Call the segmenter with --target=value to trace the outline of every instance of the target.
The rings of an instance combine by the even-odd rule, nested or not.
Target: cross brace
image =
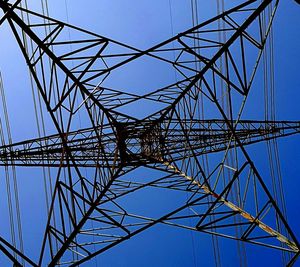
[[[172,120],[173,127],[168,129],[164,128],[164,124],[160,124],[159,127],[151,128],[151,131],[147,131],[153,123],[150,121],[146,123],[127,123],[122,124],[121,131],[115,136],[112,132],[102,135],[100,141],[93,128],[81,129],[76,131],[64,134],[64,140],[62,141],[59,135],[52,135],[41,138],[28,140],[0,147],[0,165],[37,166],[49,166],[53,167],[64,166],[68,166],[72,163],[66,161],[66,152],[63,146],[63,141],[67,143],[67,148],[74,158],[77,166],[90,167],[100,166],[103,167],[112,167],[116,159],[116,155],[120,160],[116,161],[126,165],[141,165],[155,162],[158,158],[162,159],[166,156],[171,156],[174,160],[179,160],[184,156],[187,149],[187,143],[192,147],[195,154],[199,155],[221,151],[232,148],[236,146],[235,140],[232,136],[231,131],[227,129],[225,121],[219,120],[197,120],[181,122],[181,127],[178,126],[177,121]],[[272,139],[299,133],[300,129],[300,122],[290,121],[259,121],[241,120],[235,126],[237,136],[243,145],[247,145]],[[103,155],[100,148],[102,146],[106,147],[106,151],[110,151],[110,155]],[[101,126],[102,130],[107,128],[105,126]]]

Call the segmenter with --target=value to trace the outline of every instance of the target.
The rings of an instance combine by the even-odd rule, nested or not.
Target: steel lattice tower
[[[4,13],[0,23],[8,23],[29,68],[33,82],[54,125],[56,134],[4,145],[0,147],[0,166],[47,167],[57,170],[48,213],[48,218],[39,259],[30,259],[21,250],[0,236],[0,250],[17,266],[78,266],[121,243],[129,239],[158,224],[177,227],[262,246],[292,255],[289,264],[293,264],[298,257],[300,246],[271,191],[252,160],[245,147],[252,144],[300,133],[300,122],[294,121],[260,120],[242,120],[242,112],[259,66],[279,1],[273,0],[249,0],[172,38],[143,51],[99,35],[40,14],[22,7],[20,0],[11,3],[1,0],[0,7]],[[174,69],[178,78],[177,82],[143,95],[139,95],[105,87],[105,82],[113,72],[145,57],[160,61]],[[135,194],[147,188],[183,194],[185,201],[168,208],[164,213],[135,213],[134,207],[126,207],[128,199],[140,199]],[[158,108],[142,119],[125,113],[126,107],[137,105],[144,101]],[[148,170],[151,177],[139,177],[140,168]],[[220,103],[225,90],[228,104]],[[226,40],[220,41],[220,35],[226,31]],[[202,103],[210,113],[204,116]],[[77,123],[79,115],[82,122],[81,128]],[[225,26],[221,29],[217,27],[221,23]],[[209,161],[208,168],[204,162]]]

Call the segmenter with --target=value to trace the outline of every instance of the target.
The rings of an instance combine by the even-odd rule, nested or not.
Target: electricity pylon
[[[55,266],[60,265],[77,266],[108,250],[157,224],[162,224],[210,234],[276,249],[293,255],[290,265],[298,258],[300,246],[266,183],[266,179],[261,176],[246,150],[246,145],[299,133],[300,122],[241,120],[242,112],[253,83],[279,1],[267,0],[249,0],[227,11],[147,50],[143,51],[20,7],[20,0],[13,3],[1,0],[0,6],[4,13],[0,23],[7,21],[23,54],[36,86],[57,132],[51,135],[2,146],[0,150],[0,164],[6,166],[33,166],[57,168],[57,176],[48,213],[48,219],[38,261],[30,259],[4,239],[0,239],[0,249],[18,266],[22,266],[21,260],[32,266]],[[105,83],[115,71],[134,61],[145,57],[154,59],[174,69],[177,79],[175,83],[143,95],[139,95],[105,87]],[[183,193],[185,200],[161,214],[136,212],[134,208],[125,206],[127,201],[145,188]],[[151,103],[157,110],[140,119],[125,113],[126,108],[141,103]],[[150,178],[144,178],[136,171],[141,168],[148,169]],[[220,41],[220,33],[226,33],[226,38]],[[209,111],[209,115],[203,112],[203,106]],[[83,125],[78,127],[79,116]]]

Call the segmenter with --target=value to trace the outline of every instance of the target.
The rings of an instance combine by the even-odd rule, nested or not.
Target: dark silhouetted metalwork
[[[130,238],[157,224],[167,225],[210,234],[276,249],[293,255],[291,265],[299,254],[299,244],[271,193],[245,148],[247,145],[299,133],[300,122],[242,120],[241,115],[261,59],[277,6],[279,1],[267,0],[261,1],[255,0],[247,1],[162,43],[143,51],[23,8],[18,0],[14,4],[1,0],[0,7],[4,13],[0,23],[8,22],[26,61],[36,87],[55,126],[56,134],[11,144],[0,147],[0,165],[11,166],[51,167],[58,170],[39,260],[31,260],[4,239],[0,238],[0,249],[17,266],[23,265],[16,259],[22,259],[32,266],[55,266],[60,265],[77,266]],[[143,95],[105,87],[105,82],[128,63],[146,58],[158,61],[175,71],[177,79],[175,83]],[[138,214],[127,209],[126,200],[145,188],[185,193],[185,201],[179,206],[170,207],[169,211],[158,215]],[[148,102],[155,110],[144,116],[127,115],[126,108]],[[150,178],[141,177],[137,170],[141,168],[148,170]],[[220,33],[226,33],[226,40],[220,41]],[[209,168],[204,165],[204,156],[209,159]],[[224,91],[228,100],[224,108]],[[77,121],[80,115],[82,124],[79,128]],[[202,103],[209,112],[204,115]],[[220,21],[225,25],[222,29],[218,28]],[[271,10],[266,16],[265,9]],[[234,160],[229,160],[231,152]]]

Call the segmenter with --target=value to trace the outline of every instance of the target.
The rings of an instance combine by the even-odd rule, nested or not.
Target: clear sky
[[[133,46],[143,50],[176,34],[192,26],[191,5],[190,0],[88,0],[84,1],[64,0],[48,0],[50,15],[55,18]],[[112,249],[85,266],[214,266],[210,236],[172,228],[157,226]],[[277,118],[281,120],[300,120],[299,90],[300,86],[299,74],[300,16],[300,6],[291,0],[281,0],[274,23],[276,107]],[[0,67],[4,82],[12,132],[13,141],[20,141],[38,136],[34,122],[34,112],[31,97],[30,81],[24,60],[7,24],[0,27]],[[20,193],[25,250],[29,257],[36,258],[39,252],[45,219],[43,184],[41,178],[41,170],[20,168],[17,170]],[[296,236],[300,239],[299,214],[300,207],[299,180],[300,135],[278,140],[287,209],[288,221]],[[162,85],[174,82],[174,75],[157,68],[150,60],[142,69],[139,65],[131,64],[123,75],[116,76],[117,78],[108,82],[109,86],[138,93],[143,93],[157,88]],[[254,85],[246,106],[244,119],[264,119],[258,111],[262,102],[256,98],[263,97],[260,79]],[[224,267],[237,266],[236,246],[233,241],[221,241],[221,257]],[[266,149],[265,145],[258,145],[247,149],[258,168],[264,175],[268,175],[268,167],[265,163]],[[248,257],[249,266],[281,266],[277,256],[272,257],[272,250],[266,250],[266,254],[259,259]],[[216,14],[216,1],[198,0],[199,21],[203,21]],[[152,196],[150,191],[143,194],[144,202],[152,205],[152,210],[164,204],[168,205],[178,200],[165,198],[161,196]],[[0,208],[7,214],[4,183],[4,169],[0,169]],[[1,215],[0,224],[0,234],[9,239],[8,219]],[[40,11],[40,1],[32,0],[30,5]],[[0,266],[8,266],[4,258],[0,255]],[[132,200],[129,205],[134,206],[139,204]],[[133,113],[138,111],[134,108],[127,111]],[[230,5],[229,1],[225,1],[226,5]],[[299,262],[294,266],[300,266]]]

